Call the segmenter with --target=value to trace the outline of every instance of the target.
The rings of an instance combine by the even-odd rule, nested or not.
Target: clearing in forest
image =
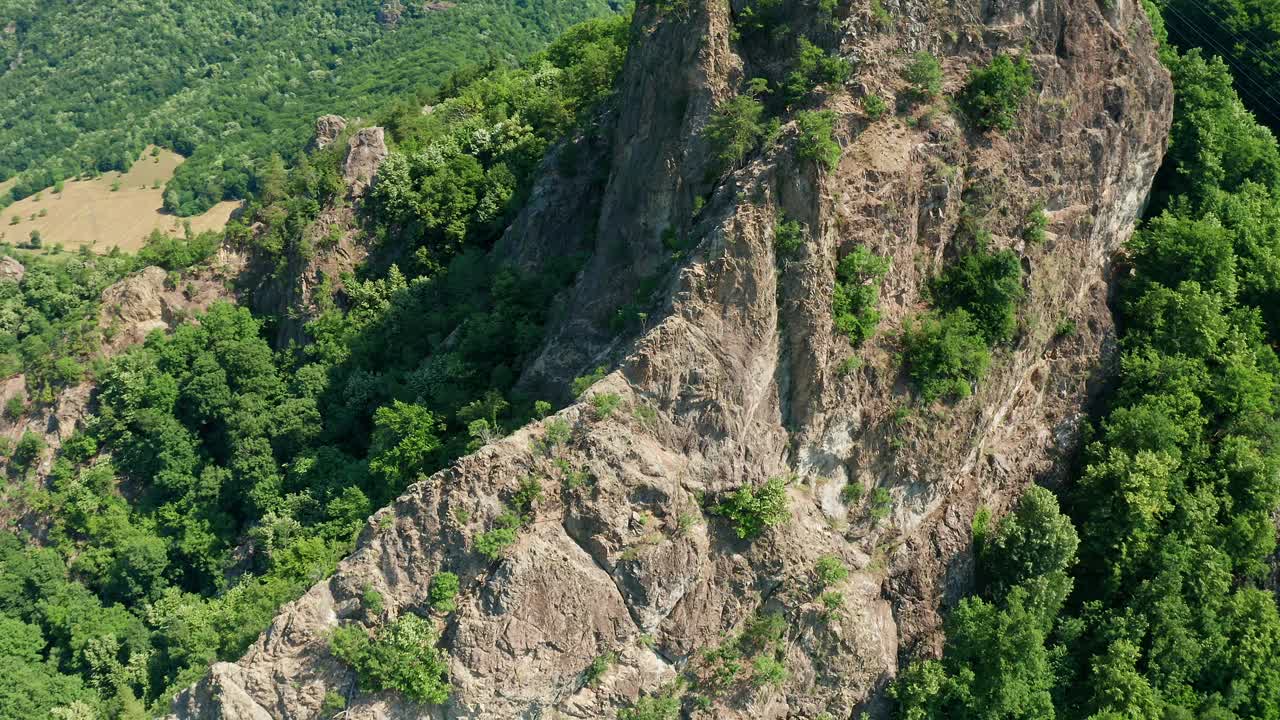
[[[135,252],[154,229],[180,236],[184,231],[184,222],[190,221],[193,232],[222,230],[240,203],[233,201],[222,202],[201,215],[188,218],[177,217],[163,209],[163,187],[185,158],[171,151],[149,147],[126,173],[110,172],[93,179],[65,181],[59,193],[53,186],[0,210],[0,241],[16,245],[29,242],[32,231],[39,232],[42,247],[49,248],[57,243],[70,250],[86,245],[99,252],[105,252],[116,246],[127,252]]]

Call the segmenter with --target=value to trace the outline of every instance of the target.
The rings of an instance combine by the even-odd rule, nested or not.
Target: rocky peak
[[[343,117],[331,114],[317,117],[311,148],[315,150],[323,150],[337,140],[347,126],[347,122]]]
[[[980,504],[1000,513],[1034,480],[1053,480],[1072,451],[1076,426],[1114,337],[1106,303],[1111,257],[1130,232],[1165,148],[1173,93],[1137,0],[960,1],[944,7],[915,0],[881,2],[894,21],[891,33],[867,3],[843,4],[835,23],[816,24],[810,3],[786,3],[784,23],[821,33],[839,55],[858,60],[854,80],[821,96],[843,150],[838,166],[825,170],[795,154],[800,128],[786,115],[777,144],[721,181],[707,172],[711,153],[702,132],[715,107],[780,60],[734,31],[744,5],[693,1],[639,6],[610,142],[598,159],[611,169],[602,195],[585,202],[576,184],[549,171],[499,250],[520,259],[595,237],[597,250],[531,373],[557,379],[607,359],[612,370],[575,405],[482,449],[421,483],[371,519],[354,552],[331,577],[288,606],[240,662],[220,664],[173,705],[182,718],[312,718],[330,690],[351,697],[347,718],[611,718],[641,693],[657,692],[679,674],[695,678],[711,717],[734,720],[882,714],[881,691],[907,656],[937,651],[941,610],[970,584],[971,520]],[[925,288],[955,250],[961,222],[980,214],[995,248],[1015,251],[1026,273],[1022,329],[971,397],[948,406],[913,407],[895,356],[905,320],[928,306]],[[358,694],[351,671],[328,654],[333,627],[359,619],[365,590],[381,592],[388,617],[427,608],[430,577],[445,569],[458,575],[464,590],[442,628],[454,692],[447,704],[426,709],[392,693]],[[872,119],[862,98],[905,99],[909,52],[926,49],[940,56],[947,93],[998,51],[1027,54],[1038,86],[1008,133],[977,133],[940,103]],[[832,293],[837,262],[859,245],[889,260],[878,335],[856,349],[833,329]],[[767,611],[787,621],[776,656],[788,672],[775,684],[713,683],[707,656]],[[787,478],[788,521],[752,542],[740,539],[702,501],[772,477]],[[524,476],[541,478],[544,500],[503,559],[492,563],[474,550]],[[659,290],[640,326],[616,341],[601,326],[645,279]],[[844,599],[839,612],[826,612],[813,589],[814,566],[822,556],[840,557],[851,573],[830,587]],[[805,244],[793,257],[780,257],[775,248],[779,212],[802,225]],[[1048,212],[1044,244],[1027,243],[1021,226],[1037,202]],[[673,264],[663,237],[687,238],[689,250]],[[1077,335],[1061,339],[1051,329],[1063,317],[1076,321]],[[595,683],[583,679],[602,656],[614,661]],[[605,397],[618,410],[602,413],[593,397]]]

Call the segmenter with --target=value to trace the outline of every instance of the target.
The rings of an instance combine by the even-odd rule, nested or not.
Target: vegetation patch
[[[743,41],[754,45],[771,44],[775,41],[787,37],[791,31],[785,17],[787,6],[786,0],[750,0],[735,17],[735,30]]]
[[[853,251],[839,261],[836,271],[836,278],[832,301],[835,329],[856,345],[861,343],[873,335],[880,321],[879,304],[881,283],[891,267],[888,259],[876,256],[863,246],[857,246]]]
[[[795,116],[798,133],[796,153],[799,158],[813,161],[829,171],[838,165],[843,150],[835,138],[835,127],[836,117],[834,111],[824,110],[822,111],[801,111]]]
[[[815,565],[814,571],[818,589],[824,589],[844,581],[849,576],[849,571],[846,565],[839,557],[832,555],[823,555]]]
[[[593,687],[599,684],[605,674],[618,662],[618,655],[614,652],[610,651],[597,656],[586,669],[583,673],[584,684]]]
[[[942,399],[960,399],[971,394],[972,386],[985,376],[991,360],[990,347],[1011,340],[1017,325],[1017,309],[1025,294],[1022,282],[1022,269],[1017,255],[1009,250],[991,252],[986,249],[986,232],[978,231],[972,248],[965,251],[931,283],[930,289],[936,310],[906,323],[902,338],[907,373],[925,403]]]
[[[790,676],[783,661],[785,650],[786,620],[780,612],[763,612],[749,619],[742,632],[718,647],[703,653],[692,666],[695,690],[713,695],[724,695],[743,687],[759,688],[783,683]]]
[[[988,346],[1010,341],[1017,326],[1016,317],[1018,306],[1026,294],[1022,282],[1022,269],[1018,256],[1011,250],[988,252],[980,238],[975,247],[961,254],[930,286],[934,305],[946,312],[964,310],[976,324],[980,335]]]
[[[925,51],[921,51],[914,54],[903,72],[903,76],[909,85],[908,93],[911,98],[918,101],[930,101],[940,96],[942,92],[942,69],[940,63],[934,55]]]
[[[456,574],[446,571],[442,571],[433,576],[429,584],[428,600],[433,610],[443,614],[452,613],[456,608],[456,600],[459,590],[459,580]]]
[[[774,227],[775,236],[774,241],[775,251],[780,258],[790,258],[796,256],[804,246],[806,242],[806,229],[799,221],[787,219],[785,214],[780,209]]]
[[[85,251],[59,259],[30,255],[20,256],[26,270],[22,283],[0,282],[0,376],[9,377],[23,372],[26,376],[26,401],[35,404],[52,403],[57,389],[78,381],[84,367],[98,351],[107,331],[97,326],[100,295],[105,288],[138,267],[137,260],[118,254],[97,257]]]
[[[870,515],[873,521],[878,522],[887,518],[892,513],[892,496],[889,490],[883,487],[877,487],[872,493],[870,507]]]
[[[331,650],[334,656],[348,665],[356,672],[362,691],[367,692],[393,690],[416,702],[427,704],[442,704],[447,701],[451,692],[446,655],[436,647],[439,638],[434,626],[429,621],[412,614],[406,614],[370,633],[358,625],[346,625],[335,630],[331,642]]]
[[[888,105],[884,99],[876,94],[868,94],[862,100],[862,107],[868,118],[873,122],[883,117],[888,110]]]
[[[1024,55],[1015,59],[1005,54],[999,54],[985,67],[973,70],[959,97],[959,104],[974,125],[983,130],[998,130],[1007,131],[1013,128],[1016,114],[1020,105],[1035,84],[1035,77],[1028,59]]]
[[[490,560],[498,560],[505,554],[506,550],[516,542],[518,531],[521,525],[519,517],[513,513],[508,512],[500,515],[495,521],[491,529],[480,534],[476,539],[473,546],[476,551]]]
[[[592,397],[592,405],[595,413],[598,418],[603,419],[610,417],[620,404],[622,400],[619,395],[612,393],[600,393]]]
[[[958,399],[971,395],[973,384],[984,378],[991,361],[990,350],[984,341],[980,327],[964,309],[945,313],[929,313],[906,323],[902,338],[907,372],[923,401],[929,403],[945,398]]]
[[[785,82],[784,93],[789,103],[796,103],[803,100],[821,86],[842,84],[847,81],[852,72],[852,66],[850,62],[838,56],[829,53],[802,36],[797,40],[798,50],[791,63],[792,69]]]
[[[580,114],[611,96],[627,43],[627,18],[615,17],[585,23],[573,28],[520,68],[497,67],[481,80],[466,82],[438,101],[433,113],[423,114],[420,107],[399,107],[389,121],[397,144],[381,167],[369,199],[374,220],[408,248],[422,271],[429,273],[442,267],[466,247],[485,246],[493,241],[522,202],[541,160],[551,144],[575,126]]]
[[[585,375],[577,377],[571,382],[571,392],[575,398],[580,398],[594,385],[599,382],[604,378],[608,371],[606,367],[600,366]]]
[[[781,524],[790,519],[785,477],[776,477],[770,479],[759,487],[745,486],[736,491],[715,507],[715,512],[731,522],[738,537],[742,539],[754,539],[770,528]]]
[[[1041,245],[1045,240],[1049,219],[1042,202],[1037,202],[1032,207],[1025,218],[1022,236],[1027,242],[1034,245]]]
[[[766,139],[776,135],[778,124],[776,120],[765,120],[765,106],[753,96],[742,94],[721,103],[708,121],[705,131],[719,173],[727,172],[737,166],[764,143]]]
[[[659,694],[642,696],[630,707],[621,709],[618,714],[618,720],[679,720],[681,704],[680,698],[673,689]]]

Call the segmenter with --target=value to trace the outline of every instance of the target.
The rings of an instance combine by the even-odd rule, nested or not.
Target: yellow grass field
[[[190,221],[193,231],[222,230],[239,204],[233,201],[223,202],[202,215],[189,218],[179,218],[163,210],[163,185],[185,158],[162,148],[156,156],[149,147],[127,173],[108,173],[91,180],[66,180],[62,193],[55,193],[51,187],[0,210],[0,241],[16,244],[27,241],[33,230],[39,231],[44,247],[60,244],[69,250],[85,245],[98,252],[105,252],[115,246],[132,253],[141,247],[146,237],[155,229],[178,235],[183,234],[183,221]],[[0,192],[9,187],[9,183],[0,184]]]

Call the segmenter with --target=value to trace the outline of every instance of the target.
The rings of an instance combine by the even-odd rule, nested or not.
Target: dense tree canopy
[[[13,23],[14,34],[0,33],[0,116],[8,120],[0,130],[0,179],[19,174],[14,196],[21,197],[80,174],[127,169],[146,143],[155,143],[191,156],[165,190],[165,206],[181,214],[194,214],[225,198],[245,198],[261,180],[263,164],[274,151],[294,156],[306,144],[311,120],[324,113],[368,116],[398,98],[408,101],[435,88],[451,70],[490,58],[506,62],[533,52],[572,23],[609,11],[605,0],[461,0],[445,10],[426,10],[421,3],[404,3],[396,21],[388,17],[381,0],[327,0],[316,2],[134,0],[90,5],[6,0],[0,3],[0,22]]]
[[[104,330],[98,326],[98,299],[105,288],[139,266],[139,259],[116,254],[101,256],[84,251],[73,255],[42,256],[32,253],[19,256],[26,269],[21,282],[0,282],[0,378],[22,372],[27,374],[26,401],[48,401],[54,388],[77,382],[87,373],[89,361],[103,340]]]
[[[453,75],[427,115],[418,104],[389,111],[386,119],[397,147],[388,163],[393,172],[402,163],[407,180],[392,172],[367,206],[365,217],[385,252],[404,261],[370,268],[344,279],[345,304],[327,303],[308,329],[312,341],[304,347],[271,348],[261,319],[226,302],[93,368],[99,388],[94,418],[56,454],[48,485],[23,498],[50,523],[40,548],[0,534],[0,628],[11,642],[0,641],[0,671],[14,680],[0,690],[0,720],[69,713],[112,719],[163,708],[172,692],[200,675],[211,661],[240,655],[284,602],[332,570],[374,509],[476,445],[520,426],[535,412],[535,400],[512,392],[519,369],[539,342],[555,296],[573,276],[582,259],[553,257],[536,269],[511,267],[488,253],[505,218],[517,209],[548,147],[608,103],[625,49],[629,17],[616,16],[578,26],[520,68],[494,65]],[[7,362],[52,385],[49,354],[90,360],[100,289],[143,262],[177,270],[208,257],[217,243],[155,236],[137,258],[85,254],[30,261],[22,284],[0,284],[0,319],[14,326]],[[231,224],[226,239],[269,261],[309,257],[307,229],[323,205],[339,201],[338,150],[311,153],[291,166],[270,156],[245,222]],[[337,646],[370,688],[392,687],[423,701],[437,702],[449,694],[440,664],[409,667],[433,652],[435,632],[426,621],[406,617],[386,627],[351,630]],[[443,572],[431,582],[435,609],[451,609],[459,579]],[[12,448],[11,472],[40,449]]]
[[[1257,115],[1261,121],[1273,127],[1280,126],[1280,106],[1276,99],[1275,85],[1280,76],[1280,5],[1271,0],[1157,0],[1172,44],[1182,48],[1200,48],[1208,55],[1222,57],[1231,70],[1243,106]]]

